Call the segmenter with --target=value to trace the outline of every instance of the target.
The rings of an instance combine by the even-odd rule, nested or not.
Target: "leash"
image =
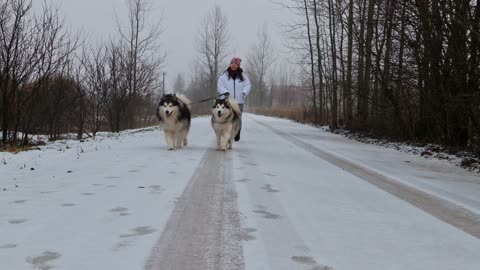
[[[191,103],[190,103],[191,105],[209,101],[222,96],[228,97],[230,94],[231,93],[228,92],[215,96],[207,98]]]

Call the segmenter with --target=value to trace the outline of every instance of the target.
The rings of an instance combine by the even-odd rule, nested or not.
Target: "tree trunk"
[[[376,0],[369,0],[368,4],[367,25],[365,47],[365,65],[364,76],[361,90],[360,94],[359,105],[359,115],[360,125],[364,128],[368,128],[368,109],[369,101],[370,83],[372,64],[372,42],[373,38],[374,22],[373,20],[375,4]]]
[[[359,13],[360,19],[360,28],[358,44],[358,66],[357,83],[358,87],[357,94],[357,118],[355,124],[356,128],[364,129],[365,125],[364,120],[366,119],[363,110],[365,101],[366,103],[366,98],[364,95],[365,91],[364,86],[364,76],[365,72],[364,67],[365,61],[365,44],[364,37],[365,27],[364,23],[365,19],[365,8],[367,0],[363,0],[362,6],[359,10],[360,14]]]
[[[304,0],[305,18],[306,16],[307,26],[307,32],[309,48],[310,63],[311,81],[312,86],[314,115],[315,122],[319,123],[318,122],[318,116],[316,102],[316,92],[315,77],[315,73],[314,54],[312,40],[310,29],[310,19],[308,11],[309,8],[306,0]]]
[[[332,66],[332,102],[331,109],[332,113],[331,122],[330,126],[334,129],[338,127],[338,113],[337,80],[337,62],[336,39],[336,18],[334,6],[333,1],[329,0],[328,2],[329,12],[329,23],[330,39]]]
[[[349,0],[348,17],[348,31],[347,36],[348,34],[347,63],[347,67],[346,82],[344,90],[344,101],[345,107],[344,114],[345,124],[348,129],[352,128],[353,115],[352,110],[352,73],[353,39],[353,0]]]

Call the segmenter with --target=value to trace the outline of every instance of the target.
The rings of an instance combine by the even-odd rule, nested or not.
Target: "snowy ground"
[[[453,164],[471,171],[474,172],[480,173],[480,158],[472,152],[446,148],[436,144],[424,144],[404,142],[395,142],[387,138],[377,138],[364,134],[341,129],[331,130],[325,125],[322,129],[336,134],[340,134],[348,138],[364,143],[375,144],[383,147],[395,149],[399,151],[421,156],[428,159],[446,160]]]
[[[0,269],[130,269],[269,269],[273,270],[312,269],[403,269],[435,270],[444,269],[480,269],[480,177],[444,161],[426,159],[410,154],[358,142],[305,125],[286,120],[246,114],[241,142],[234,144],[234,151],[225,153],[213,151],[215,137],[208,118],[194,118],[189,138],[190,144],[185,150],[167,152],[162,133],[157,129],[124,132],[117,136],[103,134],[95,140],[57,142],[33,151],[16,154],[0,153]]]

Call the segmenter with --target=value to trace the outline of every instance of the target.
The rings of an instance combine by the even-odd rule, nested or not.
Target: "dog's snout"
[[[222,113],[219,109],[219,111],[217,113],[220,118],[222,114]]]

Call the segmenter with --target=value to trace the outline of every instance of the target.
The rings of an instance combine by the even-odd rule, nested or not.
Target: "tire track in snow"
[[[269,129],[274,133],[286,140],[298,146],[320,158],[325,160],[333,165],[350,173],[365,181],[410,204],[447,223],[475,237],[480,239],[480,216],[472,211],[449,201],[407,185],[393,178],[353,161],[345,159],[333,153],[320,148],[282,131],[268,124],[250,117],[253,121]]]
[[[218,152],[212,149],[206,152],[174,209],[160,238],[154,248],[145,266],[149,270],[171,269],[180,270],[202,270],[206,269],[237,270],[244,269],[244,264],[242,252],[242,246],[237,236],[242,232],[240,227],[239,214],[237,208],[237,195],[234,189],[234,185],[231,175],[232,169],[231,152]]]

